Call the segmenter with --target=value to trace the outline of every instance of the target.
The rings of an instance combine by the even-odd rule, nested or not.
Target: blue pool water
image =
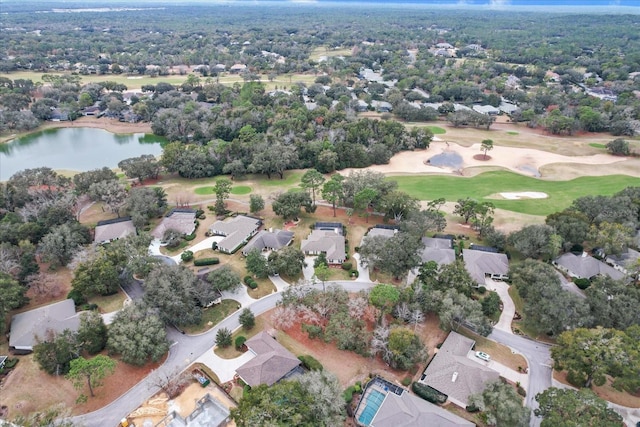
[[[367,397],[366,406],[363,411],[358,418],[359,422],[366,426],[369,426],[374,417],[382,403],[385,397],[385,394],[379,391],[375,390],[371,390]]]

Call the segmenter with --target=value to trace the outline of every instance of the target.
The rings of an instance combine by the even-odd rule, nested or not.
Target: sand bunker
[[[541,192],[502,192],[504,193],[499,193],[502,198],[509,200],[532,199],[541,199],[548,198],[548,194]]]

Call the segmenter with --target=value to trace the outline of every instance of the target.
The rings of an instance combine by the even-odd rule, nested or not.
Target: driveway
[[[358,277],[355,281],[364,282],[371,282],[369,274],[369,268],[361,262],[359,253],[354,253],[353,258],[356,262],[357,269],[358,273]]]
[[[494,291],[499,295],[503,305],[503,309],[498,322],[493,328],[498,329],[508,333],[512,333],[511,324],[515,314],[515,305],[508,292],[509,286],[506,282],[499,281],[495,281],[489,278],[485,278],[485,284],[487,289]]]

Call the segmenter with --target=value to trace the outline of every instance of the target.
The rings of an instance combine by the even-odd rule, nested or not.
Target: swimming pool
[[[365,426],[369,426],[386,396],[386,394],[374,389],[370,389],[370,391],[366,397],[366,405],[364,409],[357,420]]]

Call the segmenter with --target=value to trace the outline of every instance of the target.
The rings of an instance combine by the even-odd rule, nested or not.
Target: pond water
[[[158,155],[162,154],[161,142],[165,141],[164,138],[151,134],[138,133],[134,134],[115,134],[101,129],[80,127],[72,128],[49,129],[31,134],[0,145],[0,181],[8,180],[15,173],[25,169],[41,167],[49,167],[56,170],[86,171],[104,167],[115,168],[121,160],[146,154]]]
[[[460,169],[463,163],[463,159],[459,154],[455,152],[450,151],[448,152],[444,152],[441,154],[436,155],[427,160],[427,164],[432,166],[443,167],[447,167],[455,169]]]

